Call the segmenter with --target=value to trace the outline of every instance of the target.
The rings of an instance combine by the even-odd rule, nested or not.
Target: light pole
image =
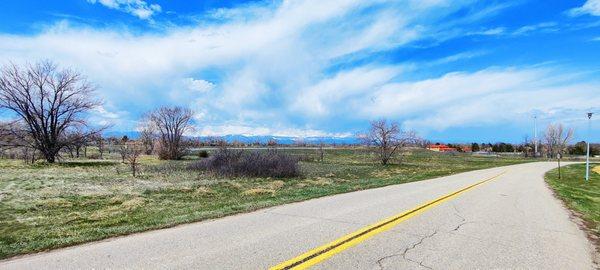
[[[590,150],[591,124],[591,118],[593,114],[594,113],[591,112],[587,113],[588,119],[588,134],[587,145],[586,164],[586,173],[585,180],[588,181],[589,181],[589,162]]]
[[[535,115],[533,116],[534,120],[534,158],[538,157],[537,156],[538,149],[537,132],[537,115]]]

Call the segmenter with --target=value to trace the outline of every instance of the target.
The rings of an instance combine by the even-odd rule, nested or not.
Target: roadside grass
[[[305,158],[300,164],[302,176],[288,179],[258,178],[224,178],[185,169],[193,160],[192,156],[182,161],[161,161],[151,156],[142,157],[141,173],[137,178],[132,177],[128,165],[120,163],[118,155],[106,155],[105,160],[74,159],[57,164],[36,163],[32,166],[17,160],[0,160],[0,258],[6,258],[20,254],[35,252],[122,235],[250,211],[261,208],[335,194],[427,179],[466,171],[526,162],[531,160],[514,157],[480,157],[458,154],[446,154],[417,150],[404,153],[402,165],[381,166],[375,162],[372,153],[359,149],[327,149],[324,162],[310,161],[316,154],[315,149],[281,150]]]
[[[545,178],[549,185],[554,189],[556,193],[566,204],[570,208],[581,215],[591,233],[596,236],[595,242],[599,248],[600,246],[600,164],[590,164],[591,168],[590,173],[590,182],[585,182],[585,164],[573,164],[561,168],[561,179],[558,179],[558,169],[554,169],[546,173]]]

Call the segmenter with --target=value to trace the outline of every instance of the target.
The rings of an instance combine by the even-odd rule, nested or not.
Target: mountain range
[[[359,139],[355,137],[306,137],[302,138],[300,137],[284,136],[252,135],[230,134],[231,135],[217,136],[204,136],[194,137],[202,140],[206,140],[217,137],[230,143],[234,142],[249,143],[253,143],[258,142],[262,144],[265,144],[272,140],[276,141],[278,144],[289,145],[301,142],[309,144],[317,144],[321,142],[327,144],[338,144],[342,145],[347,144],[354,144],[359,143]],[[106,137],[120,137],[127,136],[128,138],[137,139],[139,136],[139,132],[135,131],[109,131],[102,134]]]

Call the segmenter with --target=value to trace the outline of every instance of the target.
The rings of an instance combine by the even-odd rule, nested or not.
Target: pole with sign
[[[585,180],[588,181],[589,181],[589,164],[590,150],[591,124],[591,118],[593,114],[594,113],[591,112],[587,113],[588,119],[588,134],[587,145],[586,164],[586,173]]]
[[[558,179],[561,179],[561,168],[560,164],[561,154],[559,153],[557,154],[558,168]]]

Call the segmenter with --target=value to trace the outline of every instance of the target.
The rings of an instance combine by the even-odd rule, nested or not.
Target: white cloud
[[[456,72],[447,74],[442,77],[413,82],[395,83],[387,84],[373,92],[371,99],[373,102],[364,108],[364,114],[370,114],[378,116],[395,116],[420,112],[425,113],[430,109],[441,108],[457,102],[462,102],[466,97],[471,98],[482,97],[489,94],[505,90],[511,90],[522,85],[532,77],[539,77],[534,74],[540,71],[527,71],[505,70],[501,72],[492,70],[484,70],[472,74]]]
[[[481,108],[485,113],[493,107],[477,102],[505,93],[534,93],[541,96],[567,90],[547,79],[546,71],[535,69],[489,69],[478,72],[454,72],[432,79],[408,82],[407,71],[479,56],[485,52],[464,52],[426,63],[399,65],[381,64],[376,61],[356,64],[351,61],[362,56],[419,41],[470,34],[456,30],[465,24],[497,12],[498,7],[476,13],[474,17],[455,22],[445,16],[464,8],[470,1],[448,1],[440,0],[418,1],[301,0],[276,2],[215,11],[213,15],[219,19],[219,23],[203,23],[186,27],[171,27],[160,33],[132,33],[122,29],[99,29],[75,27],[64,21],[36,35],[16,35],[0,34],[0,58],[19,62],[50,58],[65,66],[75,67],[99,85],[99,93],[112,111],[127,110],[128,114],[117,113],[124,126],[146,111],[160,105],[173,104],[192,107],[201,125],[199,131],[202,135],[232,134],[279,135],[326,136],[331,125],[341,121],[364,121],[376,116],[387,116],[406,120],[411,124],[435,116],[441,128],[485,121],[485,117],[477,118],[476,108]],[[132,7],[153,10],[150,14],[138,13],[147,19],[160,10],[142,1],[95,0],[100,4],[134,14]],[[497,35],[505,32],[504,27],[481,31],[478,35]],[[471,118],[459,118],[447,110],[470,111]],[[505,115],[515,116],[517,109],[504,107]],[[555,106],[570,105],[566,100],[556,100]],[[540,101],[534,104],[546,108]]]
[[[484,29],[486,30],[472,32],[469,34],[476,35],[481,35],[488,36],[501,35],[505,33],[506,32],[506,28],[504,27],[494,27],[496,28]]]
[[[521,36],[528,35],[535,32],[541,32],[545,33],[556,32],[560,31],[560,25],[555,22],[543,22],[535,24],[526,25],[519,27],[513,30],[509,30],[504,27],[499,27],[493,28],[477,31],[468,32],[467,35],[497,36],[504,35]]]
[[[141,19],[149,19],[156,13],[162,12],[161,6],[157,4],[149,4],[142,0],[88,0],[88,2],[94,4],[98,3],[111,9],[113,9],[128,13],[137,17]]]
[[[594,92],[600,85],[596,83],[580,83],[576,74],[560,74],[550,68],[529,68],[517,69],[513,68],[505,69],[492,68],[472,73],[450,73],[438,78],[412,82],[386,84],[372,94],[372,103],[362,106],[362,115],[396,118],[403,117],[407,127],[419,130],[443,130],[452,127],[487,124],[513,123],[528,118],[528,114],[535,110],[548,114],[558,111],[575,110],[581,114],[591,108],[598,108],[600,98]]]
[[[93,109],[94,114],[95,113],[99,116],[103,118],[112,119],[117,119],[121,117],[122,117],[119,113],[111,112],[107,110],[106,109],[104,106],[99,106]]]
[[[555,22],[542,22],[544,23],[540,23],[531,25],[526,25],[519,28],[512,32],[513,35],[526,35],[532,32],[540,31],[545,32],[554,32],[559,31],[558,24]]]
[[[106,109],[106,106],[100,105],[91,110],[89,114],[89,124],[93,125],[106,126],[118,125],[122,125],[126,123],[131,124],[135,121],[130,121],[127,116],[128,116],[128,112],[124,111],[114,111]]]
[[[338,133],[325,132],[325,131],[306,128],[266,127],[268,126],[254,126],[235,124],[224,124],[222,125],[212,125],[202,126],[192,135],[199,136],[214,136],[235,135],[258,136],[272,136],[295,137],[305,138],[308,137],[336,137],[340,138],[353,136],[353,134],[348,132]]]
[[[207,92],[211,90],[215,87],[214,83],[212,83],[208,81],[200,79],[188,78],[184,78],[183,81],[184,86],[189,90],[197,92],[203,93]]]
[[[485,51],[469,51],[467,52],[463,52],[448,56],[443,58],[428,62],[429,65],[436,65],[445,64],[449,63],[473,58],[482,56],[488,53]]]
[[[578,16],[582,15],[587,14],[595,16],[600,16],[600,0],[587,0],[584,5],[580,7],[574,8],[568,11],[568,14],[572,16]]]
[[[401,69],[398,67],[382,67],[374,68],[362,67],[337,74],[331,78],[327,78],[313,85],[301,90],[298,95],[294,97],[292,108],[304,114],[311,116],[322,116],[328,114],[332,110],[340,109],[334,105],[342,103],[346,100],[364,96],[374,89],[388,82],[400,73]]]

